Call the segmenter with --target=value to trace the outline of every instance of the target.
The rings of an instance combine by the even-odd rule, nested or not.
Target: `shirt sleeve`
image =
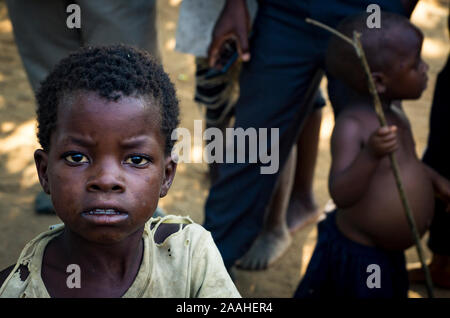
[[[192,270],[191,293],[191,297],[196,298],[240,298],[240,295],[225,267],[220,253],[215,244],[209,231],[204,230],[198,242],[198,245],[192,256]]]

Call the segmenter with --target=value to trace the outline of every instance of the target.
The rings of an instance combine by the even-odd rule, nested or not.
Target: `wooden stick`
[[[381,126],[387,126],[387,123],[378,93],[363,49],[360,40],[361,34],[355,31],[353,35],[353,40],[334,29],[322,23],[312,19],[306,18],[306,22],[310,23],[327,30],[334,34],[353,46],[364,70],[367,77],[369,91],[373,98],[374,102],[375,111]],[[394,153],[390,153],[389,156],[390,161],[403,207],[416,244],[417,251],[425,276],[428,295],[429,299],[434,297],[431,276],[428,267],[425,262],[421,241],[417,229],[414,218],[412,214],[399,172],[398,162]]]

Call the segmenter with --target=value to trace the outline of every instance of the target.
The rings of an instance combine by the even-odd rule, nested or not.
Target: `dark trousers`
[[[26,0],[7,0],[8,12],[13,26],[16,43],[33,90],[37,90],[39,86],[57,62],[81,46],[90,45],[107,45],[120,43],[135,46],[148,51],[154,56],[159,58],[156,24],[156,0],[98,0],[94,1],[80,0],[73,1],[51,0],[30,1]],[[67,6],[72,3],[80,5],[81,29],[71,29],[67,27],[66,21],[69,14],[66,10]]]
[[[275,128],[279,128],[279,170],[273,174],[260,174],[260,163],[227,163],[219,164],[218,178],[212,186],[205,207],[205,218],[204,227],[210,231],[221,253],[227,268],[231,267],[248,249],[254,239],[262,228],[265,211],[271,197],[274,186],[311,106],[307,101],[318,85],[329,33],[303,21],[308,16],[334,27],[343,17],[366,10],[370,3],[379,3],[384,10],[404,14],[404,10],[399,1],[343,0],[302,1],[298,0],[266,0],[259,2],[258,14],[254,23],[252,37],[250,42],[251,60],[243,66],[240,79],[240,97],[235,107],[235,128]],[[248,157],[248,143],[245,148]]]
[[[450,56],[444,68],[439,74],[437,78],[433,99],[430,118],[430,128],[427,148],[424,155],[423,160],[428,165],[433,168],[445,178],[450,179],[450,157],[448,149],[448,142],[450,138],[450,128],[449,124],[450,116]],[[437,198],[435,206],[435,214],[430,227],[428,246],[436,254],[450,255],[450,213],[445,211],[445,204]]]

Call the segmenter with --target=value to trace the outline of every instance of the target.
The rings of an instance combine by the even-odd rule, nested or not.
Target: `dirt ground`
[[[0,0],[0,269],[14,263],[25,243],[52,224],[61,223],[56,216],[48,216],[36,215],[33,210],[33,201],[40,188],[35,170],[33,151],[39,147],[35,135],[36,126],[32,91],[27,80],[17,49],[4,2]],[[443,66],[449,50],[449,37],[446,29],[448,0],[421,0],[413,15],[412,21],[423,30],[425,37],[423,52],[424,59],[430,66],[428,87],[420,100],[404,102],[404,106],[411,121],[417,145],[417,153],[422,154],[427,142],[429,113],[437,74]],[[237,271],[236,284],[243,297],[291,297],[306,268],[314,247],[317,233],[315,225],[311,225],[294,235],[292,244],[287,252],[266,271]],[[193,101],[194,83],[194,60],[192,56],[175,52],[175,33],[180,0],[159,0],[158,5],[158,19],[159,39],[164,65],[178,89],[178,95],[181,101],[181,126],[193,130],[194,120],[203,118],[202,112]],[[172,214],[189,215],[200,224],[203,220],[203,209],[209,187],[206,164],[179,164],[174,184],[168,196],[161,201],[160,205]],[[330,163],[329,140],[333,123],[331,107],[328,103],[324,111],[320,140],[320,149],[314,183],[314,189],[317,201],[323,207],[328,200],[327,180]],[[419,265],[416,250],[412,248],[407,251],[408,267],[415,267]],[[409,297],[426,297],[424,285],[412,285]],[[450,291],[435,288],[436,297],[450,297]],[[424,244],[427,258],[431,257],[429,251]],[[327,87],[324,79],[322,87]]]

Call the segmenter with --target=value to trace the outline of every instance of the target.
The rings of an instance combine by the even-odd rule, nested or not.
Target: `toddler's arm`
[[[363,139],[363,124],[356,118],[350,116],[346,116],[336,123],[331,142],[332,162],[329,180],[329,189],[331,196],[338,207],[345,208],[353,205],[361,198],[366,191],[372,176],[381,159],[386,155],[396,150],[397,146],[396,127],[381,127],[372,133],[366,145]]]

